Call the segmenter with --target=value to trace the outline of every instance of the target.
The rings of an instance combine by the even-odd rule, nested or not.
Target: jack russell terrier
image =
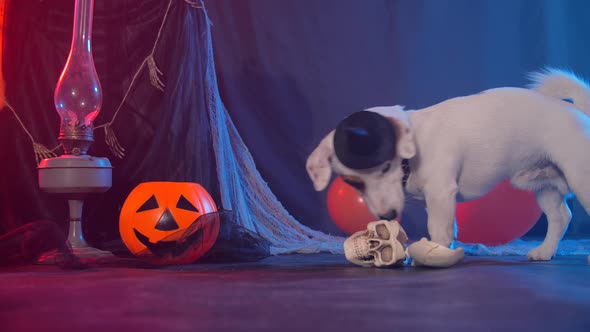
[[[509,87],[490,89],[474,95],[454,98],[420,110],[404,110],[403,106],[375,107],[351,114],[324,138],[308,158],[306,168],[316,190],[321,191],[328,185],[333,171],[358,190],[372,213],[381,219],[390,220],[402,214],[406,194],[425,200],[428,216],[427,225],[432,242],[448,247],[453,243],[456,202],[471,200],[483,196],[502,180],[509,178],[514,187],[535,192],[538,204],[549,220],[545,240],[527,254],[530,260],[551,260],[572,216],[564,198],[573,193],[588,212],[590,212],[590,86],[572,73],[555,69],[548,69],[530,75],[531,83],[528,89]]]

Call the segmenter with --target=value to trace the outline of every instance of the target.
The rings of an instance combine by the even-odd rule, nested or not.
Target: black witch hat
[[[385,117],[377,113],[368,111],[360,111],[350,115],[340,122],[336,128],[334,136],[334,148],[336,156],[341,163],[349,168],[359,170],[372,168],[394,158],[396,153],[396,132],[392,123]]]

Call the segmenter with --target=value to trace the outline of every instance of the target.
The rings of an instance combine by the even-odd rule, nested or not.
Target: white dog
[[[484,195],[502,180],[509,178],[515,187],[535,192],[538,204],[548,218],[548,231],[542,244],[528,253],[530,260],[551,260],[572,217],[565,200],[566,196],[573,192],[586,210],[590,211],[590,87],[571,73],[552,69],[530,75],[532,82],[530,89],[506,87],[487,90],[474,95],[450,99],[422,110],[404,111],[403,106],[375,107],[350,115],[323,139],[307,160],[307,170],[316,190],[323,190],[330,181],[333,170],[361,193],[372,213],[382,219],[390,220],[402,213],[406,193],[425,200],[428,215],[427,226],[432,241],[447,247],[453,242],[456,202],[474,199]]]

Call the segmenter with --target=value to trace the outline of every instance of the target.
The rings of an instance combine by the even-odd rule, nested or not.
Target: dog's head
[[[404,205],[404,190],[402,184],[402,179],[404,174],[402,163],[403,159],[411,159],[416,153],[416,148],[413,132],[406,114],[401,106],[377,107],[354,113],[340,122],[337,127],[324,138],[308,158],[306,165],[307,171],[317,191],[325,189],[331,178],[332,171],[341,176],[343,180],[358,190],[372,213],[381,219],[391,220],[402,213]]]

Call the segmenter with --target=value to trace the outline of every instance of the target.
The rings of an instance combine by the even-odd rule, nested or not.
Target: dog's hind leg
[[[551,160],[553,160],[560,171],[568,188],[568,192],[573,192],[578,200],[583,206],[587,213],[590,213],[590,154],[586,152],[590,150],[590,122],[589,118],[585,118],[576,124],[583,129],[568,135],[564,133],[563,135],[567,140],[560,141],[559,144],[553,144],[547,149]]]
[[[590,168],[587,174],[576,176],[566,173],[566,177],[569,185],[573,193],[584,208],[588,214],[590,211]]]
[[[537,203],[546,216],[548,224],[547,232],[544,241],[537,247],[531,250],[528,254],[529,260],[550,260],[555,253],[559,242],[562,238],[571,220],[571,212],[565,200],[570,191],[568,184],[561,171],[554,164],[549,164],[544,167],[534,169],[530,169],[519,173],[512,177],[511,181],[514,186],[521,189],[534,191],[536,195]]]
[[[573,156],[584,160],[572,160],[575,158],[565,159],[569,161],[563,165],[562,168],[568,183],[572,191],[587,213],[590,213],[590,156],[586,153],[582,153],[575,156]],[[590,265],[590,256],[588,256],[588,262]]]
[[[570,222],[572,214],[565,200],[565,195],[554,187],[548,187],[536,192],[536,196],[539,206],[545,214],[548,222],[548,227],[545,239],[539,246],[531,250],[528,254],[529,260],[550,260],[555,253],[559,242],[562,238]]]

